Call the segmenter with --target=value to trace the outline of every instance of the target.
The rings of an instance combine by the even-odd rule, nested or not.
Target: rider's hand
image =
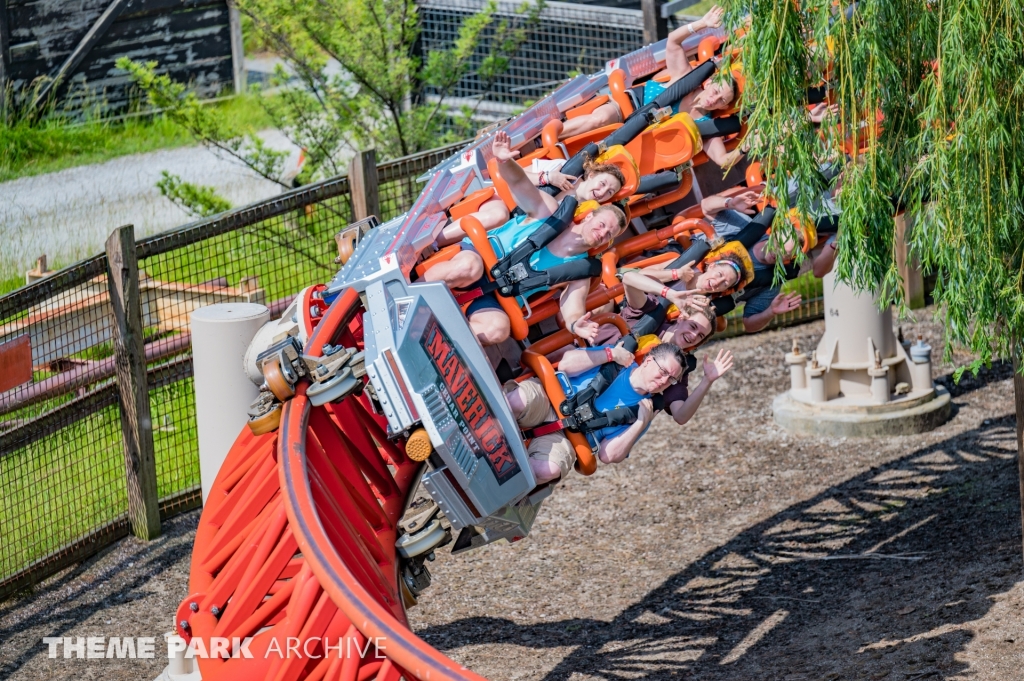
[[[700,28],[718,28],[722,23],[722,18],[725,10],[722,7],[715,5],[699,20]]]
[[[782,314],[798,309],[801,303],[801,297],[799,293],[781,293],[772,300],[770,308],[775,315]]]
[[[757,208],[762,197],[762,194],[753,190],[747,190],[730,199],[729,204],[730,209],[743,213],[747,215],[752,215],[757,212]]]
[[[548,184],[554,186],[563,191],[572,192],[574,184],[578,178],[573,176],[562,173],[556,170],[553,170],[548,172]]]
[[[590,343],[595,341],[600,325],[595,322],[591,319],[591,312],[588,312],[571,324],[571,332],[580,338]]]
[[[655,414],[653,408],[653,404],[651,398],[645,398],[640,401],[637,420],[641,422],[646,426],[653,420]]]
[[[499,162],[512,160],[519,156],[521,152],[511,149],[511,140],[506,131],[498,131],[495,135],[492,145],[492,154]]]
[[[708,302],[706,297],[700,290],[678,290],[670,289],[666,297],[669,302],[675,304],[681,311],[690,305],[704,306]]]
[[[720,350],[715,360],[711,360],[709,355],[705,354],[703,360],[703,371],[705,379],[711,382],[715,381],[731,369],[733,365],[733,357],[730,351],[726,350]]]
[[[815,105],[808,113],[809,118],[813,123],[820,124],[826,117],[835,116],[838,112],[838,105],[829,105],[823,102],[822,102]]]
[[[681,281],[688,285],[698,275],[692,264],[687,264],[675,269],[676,269],[679,275],[679,281]]]
[[[618,364],[624,367],[630,366],[634,361],[634,356],[632,352],[630,352],[620,345],[617,345],[612,348],[612,359]]]

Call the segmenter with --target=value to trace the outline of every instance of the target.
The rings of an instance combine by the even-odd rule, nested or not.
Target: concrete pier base
[[[824,436],[843,437],[905,435],[926,432],[939,426],[949,419],[951,412],[951,400],[948,391],[941,386],[936,386],[931,393],[881,404],[850,405],[841,407],[832,402],[816,405],[802,396],[795,396],[788,391],[777,396],[773,402],[774,419],[777,424],[795,433]]]
[[[774,420],[781,426],[797,433],[831,436],[887,436],[925,432],[941,425],[951,414],[950,396],[944,388],[933,384],[930,347],[919,336],[917,344],[901,343],[893,331],[891,307],[879,307],[878,297],[869,293],[856,291],[829,273],[823,279],[826,314],[824,335],[809,358],[795,345],[784,357],[791,374],[791,389],[776,398],[773,404]]]

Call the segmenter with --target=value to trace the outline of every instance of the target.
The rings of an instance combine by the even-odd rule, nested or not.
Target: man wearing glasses
[[[611,426],[588,431],[587,435],[601,462],[608,464],[617,463],[626,458],[633,446],[646,430],[655,414],[650,395],[662,392],[682,379],[685,363],[683,352],[675,344],[663,343],[651,349],[638,366],[632,354],[620,346],[602,346],[565,352],[559,363],[559,370],[567,376],[575,392],[583,390],[597,377],[603,365],[613,363],[623,367],[594,400],[595,410],[604,414],[618,407],[638,407],[636,419],[632,424]],[[546,433],[542,424],[555,423],[558,419],[539,380],[533,378],[516,385],[506,396],[521,428],[544,432],[533,437],[527,448],[531,468],[539,484],[567,476],[575,460],[575,451],[561,429]]]

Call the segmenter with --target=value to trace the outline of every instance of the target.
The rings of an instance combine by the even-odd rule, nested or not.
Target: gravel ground
[[[67,264],[100,252],[111,231],[121,225],[134,224],[137,239],[174,228],[193,220],[184,211],[162,196],[155,185],[164,169],[188,181],[213,187],[234,206],[241,206],[281,193],[281,186],[257,177],[235,160],[220,156],[203,147],[195,146],[121,157],[105,162],[0,183],[0,233],[5,244],[0,259],[0,273],[22,273],[32,266],[39,255],[47,254],[50,264]],[[279,132],[266,131],[260,134],[272,148],[289,150],[294,147]]]
[[[434,584],[410,615],[415,631],[448,655],[491,679],[608,679],[681,677],[712,680],[925,679],[1024,680],[1024,584],[1010,370],[1000,364],[953,387],[954,419],[933,433],[882,440],[794,437],[772,424],[770,400],[788,385],[783,356],[794,337],[808,350],[824,329],[821,322],[710,345],[734,350],[739,370],[719,381],[694,421],[682,430],[660,415],[629,460],[586,479],[573,475],[549,500],[530,536],[514,545],[490,547],[461,558],[440,553],[433,567]],[[147,546],[132,539],[38,589],[34,595],[0,606],[0,677],[15,679],[153,679],[163,661],[47,660],[42,636],[131,635],[161,637],[186,589],[189,541],[198,516],[194,513],[175,519],[165,537]],[[938,346],[938,327],[924,322],[907,326]],[[948,376],[951,366],[941,365],[935,374]]]

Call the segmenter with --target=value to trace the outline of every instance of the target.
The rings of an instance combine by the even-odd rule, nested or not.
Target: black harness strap
[[[649,175],[641,176],[636,192],[636,194],[642,194],[661,193],[678,188],[680,184],[680,179],[677,173],[673,170],[664,170]]]
[[[537,274],[529,265],[530,257],[557,237],[572,221],[578,203],[575,197],[570,196],[563,200],[556,211],[522,243],[501,259],[492,267],[490,272],[498,289],[504,295],[511,295],[511,286]]]
[[[749,224],[740,231],[733,240],[739,242],[749,251],[764,235],[772,223],[776,210],[773,206],[768,206],[754,217]],[[689,247],[677,258],[667,265],[667,269],[674,269],[702,261],[711,250],[711,245],[703,239],[694,239]]]
[[[725,117],[713,118],[696,122],[696,126],[702,138],[707,139],[724,136],[740,132],[742,127],[739,117],[734,115]]]
[[[709,60],[695,68],[687,74],[669,86],[652,101],[657,108],[662,108],[674,105],[686,96],[701,86],[703,82],[713,75],[717,69],[717,65],[713,60]]]
[[[546,270],[534,271],[528,260],[523,263],[521,270],[517,268],[515,272],[525,274],[524,278],[517,280],[510,284],[497,281],[488,281],[472,291],[480,291],[470,299],[494,292],[507,297],[518,296],[540,287],[549,287],[557,284],[600,276],[603,265],[599,259],[589,256],[553,266]]]
[[[734,239],[740,243],[749,251],[765,234],[770,227],[774,219],[776,212],[776,208],[772,206],[767,206],[752,219],[750,223],[739,232]]]

